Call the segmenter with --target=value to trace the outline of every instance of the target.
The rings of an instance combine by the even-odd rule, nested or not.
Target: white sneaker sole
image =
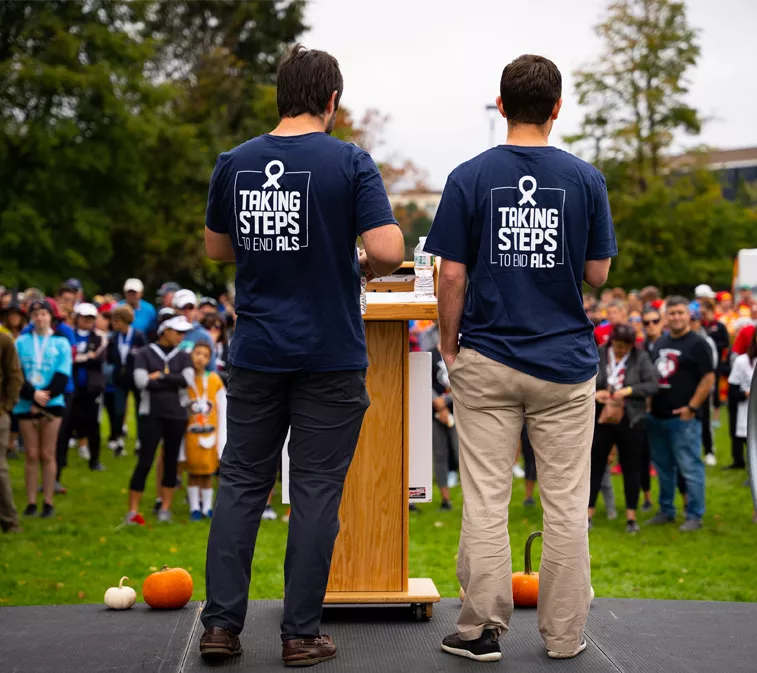
[[[567,659],[572,658],[576,656],[585,650],[587,646],[586,640],[583,640],[580,646],[575,652],[571,653],[565,653],[550,651],[547,652],[548,656],[553,659]]]
[[[450,654],[470,659],[481,662],[495,662],[501,660],[502,652],[495,652],[481,655],[477,655],[468,650],[464,649],[453,648],[442,644],[442,650]]]

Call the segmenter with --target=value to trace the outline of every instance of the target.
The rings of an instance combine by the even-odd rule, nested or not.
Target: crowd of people
[[[618,518],[610,474],[622,474],[626,514],[626,531],[633,534],[640,530],[636,510],[652,511],[651,477],[658,476],[660,488],[659,511],[647,523],[662,524],[675,521],[674,490],[680,491],[687,516],[680,530],[691,531],[701,527],[705,504],[705,465],[717,466],[712,430],[719,426],[721,403],[727,403],[732,459],[726,470],[745,470],[745,452],[747,400],[757,357],[757,287],[739,286],[737,302],[729,291],[715,293],[708,285],[699,285],[692,301],[676,294],[663,299],[655,286],[629,292],[619,288],[605,289],[599,298],[588,292],[584,297],[584,307],[595,328],[595,338],[600,355],[588,514],[591,529],[598,495],[603,494],[608,519]],[[441,509],[451,508],[448,486],[456,483],[458,448],[448,376],[438,349],[438,332],[434,323],[421,320],[411,326],[411,349],[433,351],[433,446],[434,476],[441,495]],[[522,467],[517,462],[512,470],[515,478],[525,478],[525,507],[535,506],[533,495],[537,479],[533,450],[524,425],[521,440]]]
[[[33,287],[20,294],[2,290],[0,338],[0,463],[23,447],[28,516],[38,514],[38,492],[42,493],[41,517],[53,516],[55,494],[67,493],[61,477],[74,448],[94,472],[105,469],[100,458],[102,413],[110,420],[107,446],[116,458],[125,455],[127,401],[132,396],[137,420],[137,462],[129,487],[127,523],[145,523],[138,509],[148,474],[155,463],[158,495],[154,508],[158,521],[170,521],[174,489],[185,471],[191,521],[212,516],[213,480],[225,442],[225,377],[229,341],[234,329],[234,310],[226,294],[216,300],[167,281],[159,289],[155,306],[144,299],[143,283],[135,277],[124,282],[123,295],[97,295],[87,301],[78,280],[68,279],[51,298]],[[609,519],[617,516],[610,472],[622,473],[627,532],[638,532],[637,509],[651,511],[651,475],[659,477],[660,509],[648,523],[659,524],[675,521],[674,490],[681,492],[686,512],[685,532],[701,527],[705,498],[705,465],[716,466],[712,430],[719,424],[721,403],[728,403],[732,461],[726,469],[745,469],[746,403],[757,356],[757,288],[740,287],[737,302],[728,291],[716,293],[707,285],[698,286],[693,301],[674,295],[664,300],[654,286],[627,293],[619,287],[584,296],[584,307],[593,324],[600,357],[588,516],[591,527],[598,495],[602,493]],[[411,349],[432,351],[433,423],[433,468],[443,510],[452,508],[448,489],[457,483],[458,447],[448,375],[438,348],[438,329],[430,320],[411,324]],[[524,466],[514,465],[514,476],[526,479],[525,507],[535,506],[536,464],[525,426],[520,447]],[[20,530],[6,468],[0,468],[0,521],[4,530]],[[276,518],[269,499],[263,518]]]
[[[130,483],[126,524],[144,524],[138,507],[148,474],[155,462],[158,497],[154,508],[158,521],[169,521],[178,472],[186,473],[191,520],[212,516],[213,480],[225,442],[225,379],[228,344],[235,320],[233,307],[225,294],[218,299],[197,296],[195,292],[170,282],[161,285],[155,306],[144,298],[144,285],[138,278],[127,279],[122,294],[85,297],[81,283],[73,278],[60,285],[53,297],[33,287],[19,293],[0,289],[0,524],[5,532],[21,531],[13,500],[6,457],[24,451],[27,503],[23,515],[49,517],[54,514],[54,495],[67,493],[63,477],[71,449],[76,447],[93,472],[105,471],[101,456],[101,420],[104,411],[109,421],[108,448],[117,459],[126,455],[128,398],[133,398],[137,429],[135,447],[138,457]],[[42,509],[38,510],[39,492],[42,496]],[[156,462],[159,445],[163,448]]]

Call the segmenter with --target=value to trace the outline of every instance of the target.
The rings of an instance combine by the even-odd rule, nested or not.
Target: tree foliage
[[[587,108],[579,134],[565,138],[569,141],[589,141],[595,163],[609,157],[629,160],[642,189],[647,176],[658,176],[663,168],[661,160],[663,151],[670,146],[677,130],[698,134],[702,128],[699,113],[685,102],[685,95],[688,91],[686,75],[695,66],[700,53],[696,31],[688,24],[684,3],[672,0],[613,0],[609,5],[606,15],[595,29],[602,42],[603,50],[597,62],[575,73],[579,103]]]
[[[628,287],[655,284],[666,290],[687,291],[700,282],[727,288],[732,283],[733,261],[740,248],[753,246],[757,213],[744,198],[733,202],[724,198],[718,177],[697,161],[672,163],[667,153],[677,131],[698,135],[702,124],[701,115],[686,102],[687,76],[700,55],[696,30],[688,24],[684,3],[671,0],[610,0],[606,14],[595,29],[602,40],[602,52],[594,64],[575,73],[580,104],[587,108],[578,133],[564,139],[577,145],[605,173],[620,252],[611,269],[609,283]]]
[[[32,2],[9,0],[0,4],[0,115],[4,132],[0,140],[0,283],[13,286],[35,285],[50,289],[67,276],[78,276],[91,288],[111,288],[129,275],[141,275],[149,285],[170,278],[181,282],[207,285],[220,280],[218,269],[204,258],[201,235],[208,179],[217,153],[272,127],[277,120],[273,79],[282,50],[303,31],[303,0],[264,2],[162,2],[102,0]]]

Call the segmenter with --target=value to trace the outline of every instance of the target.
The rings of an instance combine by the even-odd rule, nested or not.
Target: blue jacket
[[[67,339],[72,349],[76,348],[76,339],[74,330],[70,326],[65,323],[59,323],[55,328],[55,334],[63,337]],[[68,394],[73,393],[75,388],[73,376],[70,376],[65,389],[65,393]],[[32,332],[33,326],[30,324],[23,329],[21,334],[28,334]]]
[[[51,336],[44,350],[40,370],[36,372],[35,351],[34,341],[37,341],[41,347],[43,339],[37,335],[28,332],[19,336],[16,342],[16,346],[25,380],[29,382],[36,390],[46,389],[57,372],[71,378],[72,374],[72,353],[71,346],[65,338],[56,333]],[[12,413],[19,414],[29,413],[32,406],[32,400],[21,398],[15,406]],[[48,402],[48,407],[65,406],[64,394],[59,394]],[[40,374],[40,379],[36,380],[35,374]]]

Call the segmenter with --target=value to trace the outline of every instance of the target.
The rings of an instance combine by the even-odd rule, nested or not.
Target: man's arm
[[[205,226],[205,247],[206,253],[211,260],[222,262],[236,262],[234,248],[229,235],[225,233],[218,233]]]
[[[715,376],[714,372],[710,371],[701,379],[693,396],[690,400],[688,406],[674,410],[673,413],[681,418],[681,420],[688,421],[695,418],[695,413],[691,408],[698,409],[703,404],[710,394],[715,381]]]
[[[459,351],[459,345],[458,338],[464,305],[467,276],[467,268],[464,264],[442,258],[438,282],[438,311],[440,335],[440,350],[449,371]]]
[[[0,391],[0,399],[2,399],[6,411],[10,413],[18,400],[24,380],[19,358],[13,341],[3,335],[0,339],[2,339],[2,347],[3,361],[1,364],[4,371],[4,378],[3,376],[5,390]],[[3,410],[4,409],[0,409],[0,414]]]
[[[365,249],[360,258],[361,269],[369,276],[378,277],[389,275],[401,265],[404,258],[405,247],[403,233],[396,224],[388,224],[369,229],[361,234],[362,241]]]
[[[611,258],[597,260],[586,260],[584,270],[584,279],[587,284],[594,288],[600,288],[607,280],[611,263]]]

